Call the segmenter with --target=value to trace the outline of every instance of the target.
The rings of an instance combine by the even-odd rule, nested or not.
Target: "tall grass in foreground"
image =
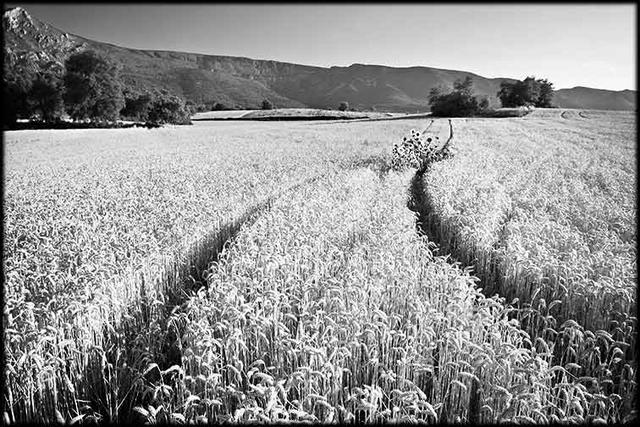
[[[250,209],[296,184],[322,173],[330,173],[337,160],[379,151],[394,129],[365,129],[357,135],[367,144],[353,144],[355,135],[342,139],[338,133],[285,125],[225,126],[134,130],[25,131],[5,133],[4,311],[5,379],[3,386],[3,412],[8,421],[49,422],[58,419],[119,420],[130,414],[139,364],[144,364],[146,355],[129,351],[141,330],[159,319],[165,319],[172,306],[181,301],[199,278],[197,267],[205,269],[214,248],[227,239],[229,227],[235,227]]]
[[[424,179],[424,183],[431,230],[442,244],[441,252],[455,254],[464,264],[473,265],[487,288],[486,294],[498,293],[521,307],[519,316],[531,337],[545,339],[555,355],[553,364],[568,378],[585,386],[585,391],[599,404],[616,410],[610,413],[626,415],[632,410],[636,395],[637,343],[636,291],[635,159],[633,142],[636,124],[613,115],[608,122],[571,124],[551,121],[507,121],[489,126],[479,122],[461,122],[457,128],[459,155],[447,164],[435,164]]]
[[[216,248],[222,246],[229,236],[230,229],[239,226],[243,216],[225,218],[225,213],[220,210],[210,231],[192,240],[191,246],[186,242],[178,242],[178,251],[151,259],[114,277],[104,277],[102,283],[94,281],[98,288],[89,286],[83,288],[63,290],[43,288],[38,291],[39,296],[49,292],[49,301],[38,303],[24,300],[30,295],[28,286],[22,286],[22,295],[11,296],[5,299],[9,313],[5,320],[7,383],[5,402],[13,419],[51,420],[54,413],[82,415],[114,421],[130,409],[126,405],[131,391],[130,387],[135,378],[137,362],[129,357],[127,347],[136,340],[140,328],[146,327],[151,319],[162,318],[170,305],[184,297],[198,275],[196,271],[205,269]],[[242,196],[247,199],[233,208],[241,208],[253,200],[258,201],[268,193],[251,194],[246,191]],[[270,190],[290,184],[286,181],[279,185],[272,183]],[[230,208],[226,214],[233,214]]]
[[[290,199],[278,201],[252,225],[243,230],[207,275],[207,286],[173,313],[167,333],[181,354],[181,364],[163,369],[151,361],[140,389],[137,411],[146,422],[179,419],[199,421],[274,421],[279,420],[336,421],[521,421],[584,420],[588,412],[576,386],[562,381],[560,391],[550,389],[554,371],[549,364],[551,353],[534,344],[508,315],[510,311],[499,298],[485,298],[474,284],[475,279],[443,257],[433,257],[428,241],[415,233],[415,217],[406,207],[406,190],[410,175],[390,173],[383,181],[369,169],[342,173],[296,192]]]
[[[434,248],[414,233],[414,217],[405,205],[409,176],[386,173],[387,145],[415,125],[388,122],[318,126],[222,124],[215,127],[142,131],[9,133],[5,147],[5,354],[4,415],[10,421],[97,420],[124,421],[249,420],[263,419],[481,421],[620,421],[633,401],[635,356],[630,357],[618,331],[588,331],[576,322],[554,327],[558,304],[530,307],[531,318],[547,326],[540,328],[500,298],[486,298],[474,285],[474,278],[429,251]],[[479,247],[475,236],[486,236],[489,247],[496,242],[483,226],[502,230],[503,213],[493,214],[491,203],[471,203],[460,196],[463,209],[453,223],[471,247]],[[615,132],[597,134],[565,125],[549,129],[524,125],[507,135],[513,140],[533,133],[551,135],[560,143],[569,135],[620,139]],[[208,270],[207,287],[191,296],[203,280],[202,271],[221,245],[235,235],[224,256]],[[457,171],[485,195],[495,195],[500,207],[506,193]],[[611,221],[613,229],[628,232],[628,208],[620,221]],[[366,164],[377,169],[337,174],[340,168]],[[607,159],[627,177],[628,158]],[[528,330],[543,330],[542,336],[530,336],[511,318],[518,315]],[[504,164],[482,161],[484,172],[507,169]],[[598,369],[595,382],[580,369]],[[325,172],[331,177],[314,182],[309,179]],[[244,222],[255,208],[262,214]],[[507,122],[492,122],[498,131]],[[458,160],[471,153],[463,147]]]

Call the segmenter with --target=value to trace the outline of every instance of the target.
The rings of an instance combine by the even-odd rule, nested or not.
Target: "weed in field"
[[[392,150],[392,165],[395,170],[401,170],[408,167],[424,171],[428,165],[432,162],[448,158],[452,155],[451,149],[448,141],[442,146],[438,136],[430,134],[426,132],[422,133],[412,128],[410,135],[403,137],[403,143],[394,143]]]

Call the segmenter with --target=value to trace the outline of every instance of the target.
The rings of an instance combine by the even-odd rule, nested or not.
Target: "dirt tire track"
[[[253,224],[261,214],[270,209],[275,202],[290,192],[297,191],[300,187],[310,184],[327,175],[327,173],[323,173],[311,177],[292,185],[275,195],[271,195],[266,199],[250,207],[239,217],[224,224],[218,229],[212,231],[193,245],[187,252],[186,261],[182,263],[182,268],[188,268],[191,273],[184,278],[180,289],[165,289],[166,294],[180,301],[185,299],[175,294],[175,290],[182,293],[185,289],[195,291],[206,282],[206,277],[202,277],[211,263],[218,260],[226,247],[233,241],[243,226]],[[182,302],[177,302],[174,306]]]
[[[564,323],[573,319],[562,314],[558,305],[554,311],[544,303],[541,308],[540,302],[549,301],[556,299],[541,283],[527,283],[530,287],[540,289],[540,293],[534,293],[528,299],[514,289],[510,292],[501,264],[501,256],[499,250],[507,245],[507,229],[512,217],[511,211],[504,211],[500,218],[497,238],[493,245],[495,249],[488,258],[488,268],[478,265],[478,259],[458,248],[458,235],[443,232],[441,226],[443,220],[435,212],[434,205],[425,185],[425,180],[430,169],[430,164],[424,171],[417,170],[411,181],[407,207],[416,214],[416,231],[419,235],[426,236],[428,240],[436,245],[435,254],[446,255],[450,263],[457,263],[460,268],[472,267],[472,272],[479,280],[478,286],[485,297],[490,298],[497,294],[500,298],[505,298],[505,303],[509,304],[515,296],[520,299],[508,316],[519,321],[520,328],[528,334],[531,340],[536,342],[540,339],[552,348],[551,354],[556,363],[562,363],[563,357],[571,347],[571,343],[547,337],[546,319],[553,318],[558,327],[559,337],[575,331],[569,324],[568,329],[564,329]],[[636,360],[637,356],[633,356],[634,346],[623,346],[616,343],[612,348],[624,355],[624,360]],[[624,374],[621,364],[616,366],[614,372],[606,380],[620,381]],[[619,392],[620,382],[616,386],[602,392],[607,399],[613,398],[615,392]],[[632,412],[628,401],[622,411],[621,418]],[[552,379],[554,385],[565,380],[557,376]],[[588,371],[583,374],[587,377],[597,375],[592,371]],[[581,364],[584,359],[577,359],[576,363]]]
[[[479,271],[473,260],[458,251],[458,241],[455,237],[451,238],[443,235],[441,231],[442,220],[435,212],[433,202],[424,184],[424,178],[428,175],[429,167],[423,171],[417,171],[412,178],[409,189],[409,196],[407,207],[416,214],[416,232],[420,235],[426,237],[437,246],[436,252],[440,255],[447,255],[450,264],[460,264],[462,268],[473,267],[473,273],[480,281],[478,285],[486,296],[490,297],[500,289],[502,276],[496,262],[491,262],[489,271]],[[504,221],[499,226],[500,230],[506,230],[507,216],[503,215]],[[501,233],[501,239],[505,233]]]
[[[185,300],[184,289],[195,291],[206,282],[206,277],[202,277],[211,263],[218,260],[226,247],[233,241],[243,226],[253,224],[261,214],[270,209],[275,202],[290,193],[296,191],[303,186],[309,185],[330,174],[332,172],[324,172],[305,179],[292,185],[275,195],[271,195],[266,199],[250,207],[239,217],[224,224],[218,229],[211,232],[190,247],[186,255],[186,259],[179,268],[183,269],[188,268],[190,272],[182,281],[182,285],[175,289],[164,288],[165,294],[174,301],[173,306],[179,305]],[[381,178],[386,175],[391,168],[391,164],[382,156],[372,156],[358,161],[343,161],[338,164],[338,169],[352,169],[362,167],[369,167],[379,174]],[[204,252],[202,247],[206,248]]]
[[[426,237],[437,246],[436,251],[447,254],[452,263],[458,263],[466,267],[473,267],[474,274],[480,281],[479,285],[486,297],[490,297],[495,294],[508,298],[512,298],[520,295],[506,295],[504,287],[504,275],[501,270],[498,250],[506,244],[507,226],[513,216],[508,212],[502,212],[498,226],[498,234],[493,246],[497,250],[490,257],[488,265],[483,266],[477,265],[477,261],[474,257],[458,249],[459,244],[456,236],[445,236],[441,231],[442,220],[435,212],[433,201],[424,183],[425,178],[428,174],[432,164],[430,161],[417,170],[410,183],[407,207],[416,214],[416,233]],[[450,136],[440,150],[448,146],[454,138],[453,122],[449,118]],[[562,117],[568,120],[564,115],[567,111],[561,113]],[[521,301],[525,304],[535,301]]]
[[[141,273],[138,285],[140,290],[139,298],[129,304],[115,330],[104,329],[103,333],[105,342],[113,344],[111,348],[120,349],[123,354],[107,354],[107,361],[115,366],[124,362],[131,366],[135,366],[136,362],[134,355],[130,352],[132,342],[146,329],[156,322],[163,333],[157,342],[158,347],[153,347],[148,351],[155,356],[155,361],[162,370],[182,363],[182,351],[175,328],[168,327],[172,316],[183,311],[194,293],[207,284],[207,272],[211,264],[218,261],[228,246],[232,244],[243,227],[251,225],[277,201],[285,197],[288,193],[297,191],[300,187],[311,184],[331,173],[326,172],[305,179],[290,186],[278,193],[270,196],[248,208],[243,214],[212,231],[192,245],[182,260],[177,260],[176,265],[167,267],[156,279],[156,285],[163,296],[164,301],[153,301],[146,293],[145,278]],[[126,422],[131,421],[133,406],[138,402],[131,396],[121,402],[121,409],[116,420]],[[133,386],[130,378],[124,378],[119,386],[128,389]],[[180,278],[177,284],[171,285],[176,275]],[[339,167],[346,168],[345,164]],[[116,333],[121,330],[121,334]]]
[[[432,162],[426,162],[422,167],[417,169],[411,181],[409,192],[409,200],[406,206],[417,215],[416,224],[416,230],[420,235],[427,236],[431,242],[436,242],[440,240],[436,238],[432,227],[434,215],[430,212],[434,211],[428,200],[428,195],[425,188],[423,179],[425,174],[429,171]],[[448,119],[450,135],[439,151],[441,151],[449,145],[453,138],[453,127],[451,119]],[[425,131],[435,122],[432,120],[425,130]]]
[[[158,288],[164,297],[163,305],[154,307],[154,303],[146,294],[144,277],[140,276],[140,298],[130,304],[121,324],[126,324],[126,317],[136,316],[139,325],[148,325],[155,321],[161,323],[161,330],[166,331],[161,349],[156,348],[154,353],[161,360],[156,360],[162,370],[174,365],[180,365],[182,356],[180,345],[177,341],[178,334],[168,329],[167,324],[172,315],[181,312],[195,292],[207,284],[207,273],[212,263],[217,262],[236,238],[243,227],[250,226],[279,200],[302,187],[311,184],[329,175],[329,171],[305,179],[290,186],[278,193],[248,208],[243,214],[212,231],[192,245],[179,265],[167,269],[158,279]],[[383,156],[374,156],[356,161],[345,160],[338,163],[337,168],[344,170],[367,167],[377,172],[381,180],[385,178],[391,166]],[[170,284],[177,273],[181,279],[177,284]],[[132,411],[124,411],[123,415],[127,416]]]

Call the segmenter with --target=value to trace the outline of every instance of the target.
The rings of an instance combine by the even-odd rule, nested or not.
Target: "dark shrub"
[[[121,111],[121,115],[125,118],[137,121],[147,121],[149,112],[152,102],[152,97],[148,94],[142,94],[142,95],[127,97],[125,99],[125,107]]]
[[[433,116],[448,117],[468,117],[478,114],[482,109],[475,96],[473,96],[472,89],[473,82],[471,77],[466,77],[465,80],[458,80],[454,82],[454,91],[444,94],[442,88],[432,88],[429,97],[429,103],[431,107],[431,112]]]
[[[190,113],[183,100],[174,96],[161,95],[152,101],[148,115],[148,122],[155,124],[163,124],[167,123],[176,124],[191,124]]]

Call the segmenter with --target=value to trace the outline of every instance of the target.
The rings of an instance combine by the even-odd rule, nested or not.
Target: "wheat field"
[[[194,126],[136,129],[6,132],[4,140],[4,307],[5,379],[2,410],[5,423],[24,422],[351,422],[405,421],[438,422],[628,422],[635,416],[636,370],[636,122],[632,113],[588,111],[581,115],[538,109],[523,118],[454,119],[453,157],[434,163],[422,174],[392,168],[392,145],[414,129],[422,131],[430,124],[426,119],[347,123],[265,122],[196,122]],[[445,127],[438,119],[427,133]]]

